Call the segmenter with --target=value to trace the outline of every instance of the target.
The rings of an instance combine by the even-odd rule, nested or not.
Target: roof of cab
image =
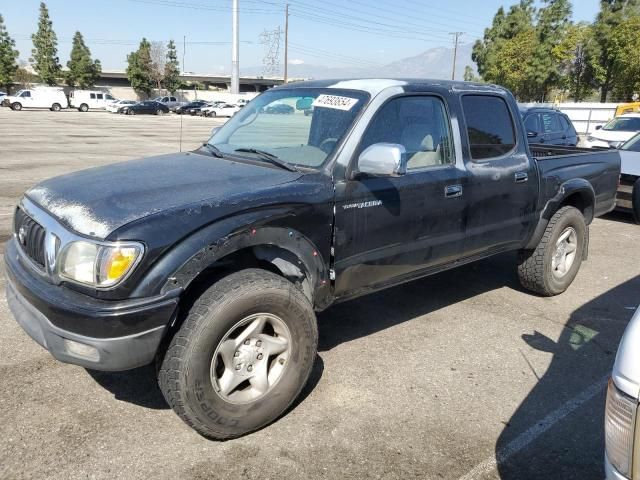
[[[391,87],[423,87],[427,89],[430,87],[442,87],[454,91],[490,92],[503,93],[507,92],[506,88],[491,84],[432,79],[404,78],[356,78],[352,79],[337,79],[315,80],[297,82],[289,83],[276,87],[277,89],[288,88],[325,88],[348,89],[365,91],[374,96],[384,90]]]

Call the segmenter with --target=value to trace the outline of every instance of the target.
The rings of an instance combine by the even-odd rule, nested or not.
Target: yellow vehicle
[[[627,103],[621,104],[617,106],[615,115],[616,117],[627,113],[636,113],[640,112],[640,102],[630,102],[632,103]]]

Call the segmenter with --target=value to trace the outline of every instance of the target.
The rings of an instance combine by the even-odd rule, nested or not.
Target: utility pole
[[[289,9],[289,5],[288,2],[285,6],[285,36],[284,43],[285,41],[284,52],[284,69],[283,82],[285,85],[288,81],[288,31]]]
[[[459,37],[463,35],[466,32],[451,32],[450,35],[454,36],[454,49],[453,58],[452,75],[451,80],[455,80],[456,63],[457,57],[457,52],[459,40]]]
[[[183,38],[183,47],[182,64],[182,71],[183,73],[186,72],[185,63],[186,43],[186,35],[184,35]]]
[[[231,88],[231,93],[235,94],[239,94],[239,21],[238,0],[233,0],[232,17],[232,65]]]

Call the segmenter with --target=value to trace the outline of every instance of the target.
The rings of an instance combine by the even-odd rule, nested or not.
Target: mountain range
[[[439,47],[437,48],[429,49],[415,56],[404,58],[379,67],[365,67],[357,66],[333,67],[304,63],[289,64],[288,75],[291,78],[320,79],[335,78],[396,77],[408,77],[442,79],[451,79],[453,52],[453,48]],[[471,58],[472,44],[459,45],[456,64],[456,80],[462,80],[465,67],[469,64],[475,71],[475,65]],[[254,76],[263,75],[262,67],[248,67],[241,69],[241,75]]]

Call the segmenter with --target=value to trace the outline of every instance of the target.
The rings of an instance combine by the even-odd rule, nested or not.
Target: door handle
[[[454,198],[462,196],[463,192],[462,185],[449,185],[445,187],[444,197],[449,198]]]
[[[515,183],[524,183],[528,181],[528,174],[525,172],[516,172],[515,175]]]

